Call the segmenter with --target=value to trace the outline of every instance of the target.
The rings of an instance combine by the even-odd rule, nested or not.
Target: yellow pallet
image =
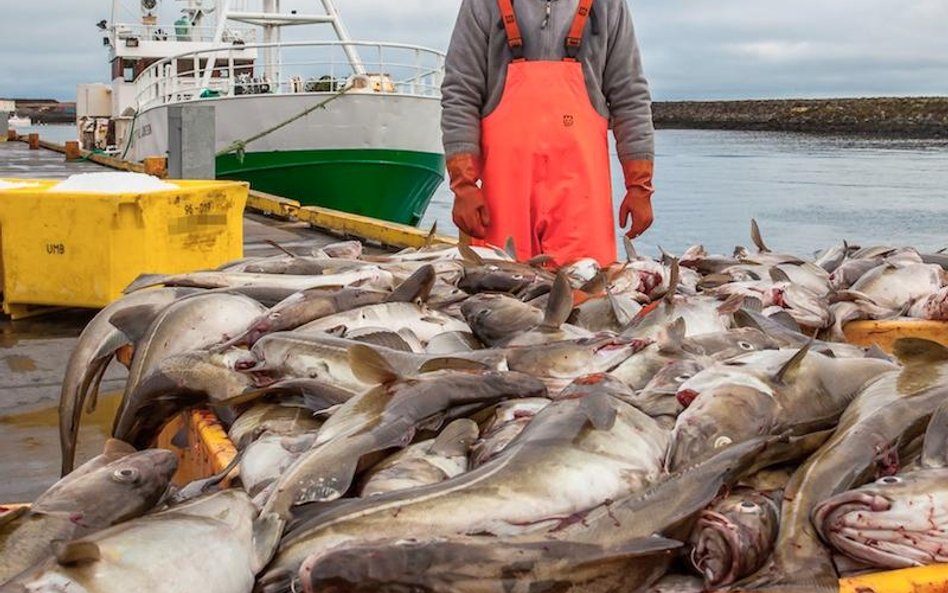
[[[247,183],[227,181],[173,181],[178,189],[142,194],[54,193],[45,191],[57,181],[21,180],[38,186],[0,191],[0,263],[5,314],[17,314],[29,305],[102,308],[118,298],[129,283],[142,273],[169,274],[208,269],[243,256],[243,214],[248,192]]]

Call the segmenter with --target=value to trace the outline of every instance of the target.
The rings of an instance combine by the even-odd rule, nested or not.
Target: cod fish
[[[353,370],[367,382],[373,382],[378,385],[343,404],[321,428],[313,448],[302,455],[289,467],[276,485],[266,508],[285,516],[292,506],[313,502],[334,500],[348,492],[362,456],[392,448],[403,448],[410,443],[419,427],[434,420],[439,423],[451,408],[476,405],[485,407],[504,399],[545,395],[546,389],[540,381],[525,374],[513,372],[469,371],[436,371],[422,374],[407,380],[400,376],[377,351],[362,345],[350,348]]]
[[[210,346],[224,341],[239,331],[244,319],[256,317],[265,310],[257,301],[241,295],[213,294],[195,296],[181,300],[164,309],[150,324],[138,324],[134,329],[131,324],[123,329],[138,345],[132,360],[125,392],[113,425],[113,436],[134,444],[138,437],[134,430],[142,411],[149,403],[139,391],[139,386],[163,360],[173,355]]]
[[[163,309],[183,297],[201,291],[188,288],[165,288],[138,292],[113,303],[100,311],[86,326],[81,333],[68,361],[62,386],[59,407],[59,421],[62,462],[61,475],[66,476],[74,467],[76,444],[82,410],[88,398],[90,409],[94,407],[100,382],[118,349],[133,342],[126,334],[112,324],[110,320],[123,312],[129,312],[148,323]]]
[[[740,489],[716,502],[700,513],[690,539],[691,546],[690,561],[697,572],[704,576],[706,587],[713,589],[728,585],[752,573],[761,567],[772,552],[779,528],[780,504],[782,491],[763,492],[746,489]]]
[[[411,303],[392,302],[366,306],[358,309],[328,316],[300,326],[296,331],[302,334],[329,333],[345,337],[355,330],[384,328],[393,332],[408,331],[424,344],[439,334],[447,332],[471,332],[467,324],[437,311]]]
[[[894,569],[948,562],[948,445],[948,406],[942,404],[933,416],[925,437],[920,469],[880,478],[873,483],[834,496],[816,506],[813,512],[813,522],[824,541],[848,557],[873,567]]]
[[[340,593],[378,591],[384,593],[409,590],[450,591],[457,593],[527,593],[538,590],[568,593],[637,591],[652,584],[665,574],[681,542],[655,536],[687,533],[693,516],[716,496],[722,487],[735,481],[767,443],[762,438],[729,449],[682,472],[665,476],[646,489],[600,505],[565,521],[560,530],[509,537],[428,535],[412,538],[396,536],[383,540],[314,550],[302,565],[298,575],[307,592],[330,590]],[[260,591],[271,593],[264,585]]]
[[[271,516],[257,517],[257,511],[247,495],[240,490],[230,489],[176,506],[164,511],[129,521],[92,535],[57,545],[54,558],[22,574],[14,581],[0,588],[1,593],[64,592],[95,593],[161,593],[172,591],[179,593],[248,593],[253,587],[255,574],[269,559],[279,539],[282,523]]]
[[[809,351],[809,345],[797,351],[785,350],[755,352],[717,365],[700,372],[680,386],[677,398],[686,408],[677,418],[668,455],[669,467],[673,469],[687,465],[717,449],[761,435],[781,434],[789,430],[797,436],[831,428],[861,387],[875,376],[898,368],[896,364],[876,359],[837,359]]]
[[[166,492],[177,466],[177,456],[168,450],[154,449],[138,452],[122,442],[109,440],[102,455],[91,460],[42,494],[30,509],[23,508],[0,518],[0,584],[5,583],[50,555],[53,541],[82,537],[99,530],[146,513],[155,506]]]
[[[468,452],[480,433],[477,424],[469,419],[463,418],[454,421],[444,428],[437,438],[419,442],[404,449],[386,459],[369,470],[361,488],[360,496],[365,497],[437,483],[464,473],[468,470]]]
[[[426,300],[435,280],[435,272],[431,265],[424,265],[392,293],[382,291],[347,287],[339,289],[314,288],[301,291],[285,299],[273,307],[260,317],[252,321],[246,330],[224,345],[229,346],[245,344],[251,346],[261,337],[269,333],[295,329],[305,324],[331,315],[385,302],[413,302],[419,299]]]
[[[898,441],[909,442],[915,432],[921,434],[927,421],[948,395],[948,348],[925,340],[908,338],[895,341],[894,350],[905,365],[902,370],[883,373],[862,389],[840,418],[833,436],[794,473],[785,490],[778,538],[773,555],[761,570],[734,585],[735,589],[743,591],[798,590],[837,590],[837,575],[830,557],[810,519],[816,505],[878,475],[892,475],[897,468],[893,467]]]
[[[370,538],[424,537],[469,533],[515,534],[567,525],[588,510],[645,488],[661,475],[661,458],[667,443],[667,434],[653,420],[608,393],[594,376],[570,386],[571,395],[542,409],[524,430],[498,457],[474,470],[438,484],[351,501],[340,501],[300,523],[285,537],[274,563],[263,579],[265,591],[282,590],[307,556],[334,546]]]

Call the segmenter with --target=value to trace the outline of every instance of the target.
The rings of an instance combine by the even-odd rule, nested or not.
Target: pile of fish
[[[656,261],[628,250],[627,260],[604,269],[587,259],[554,272],[543,257],[519,263],[505,249],[438,246],[372,256],[357,242],[287,248],[280,255],[240,260],[210,272],[140,278],[85,328],[68,365],[60,409],[64,477],[28,509],[0,515],[0,592],[381,592],[510,593],[544,591],[836,591],[840,575],[948,561],[948,347],[913,337],[896,342],[894,355],[841,342],[843,325],[852,319],[948,318],[948,256],[901,248],[837,246],[808,261],[768,250],[753,224],[754,253],[739,247],[732,256],[709,255],[700,246]],[[233,468],[181,488],[169,487],[175,456],[150,447],[169,420],[194,407],[210,408],[220,417],[239,452]],[[73,471],[81,412],[94,407],[102,375],[116,357],[129,365],[129,378],[105,453]]]

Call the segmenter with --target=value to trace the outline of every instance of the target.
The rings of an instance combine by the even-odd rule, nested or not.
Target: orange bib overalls
[[[615,236],[607,137],[608,123],[594,108],[588,95],[581,63],[576,59],[593,0],[581,0],[566,40],[567,57],[561,61],[528,61],[523,58],[523,43],[511,0],[498,0],[509,44],[514,57],[508,67],[503,95],[498,107],[482,120],[481,148],[483,161],[482,188],[489,208],[491,221],[486,239],[475,243],[502,246],[512,236],[520,261],[542,254],[552,256],[554,265],[565,265],[585,257],[595,258],[603,267],[616,260]]]

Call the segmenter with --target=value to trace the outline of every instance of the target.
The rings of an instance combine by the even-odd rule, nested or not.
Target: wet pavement
[[[55,311],[40,316],[14,321],[7,319],[0,312],[0,503],[26,502],[34,498],[58,478],[60,465],[57,407],[66,363],[80,333],[97,311],[72,309]],[[0,142],[0,177],[63,179],[75,173],[108,171],[102,167],[88,162],[65,163],[62,155],[46,150],[29,151],[26,144],[16,142]],[[273,241],[286,247],[300,244],[323,245],[340,240],[330,235],[313,230],[307,224],[273,220],[260,215],[246,214],[244,228],[245,256],[274,254],[278,251],[265,241]],[[108,436],[127,373],[123,365],[113,362],[104,376],[97,409],[92,413],[83,416],[79,438],[78,463],[98,454]]]

